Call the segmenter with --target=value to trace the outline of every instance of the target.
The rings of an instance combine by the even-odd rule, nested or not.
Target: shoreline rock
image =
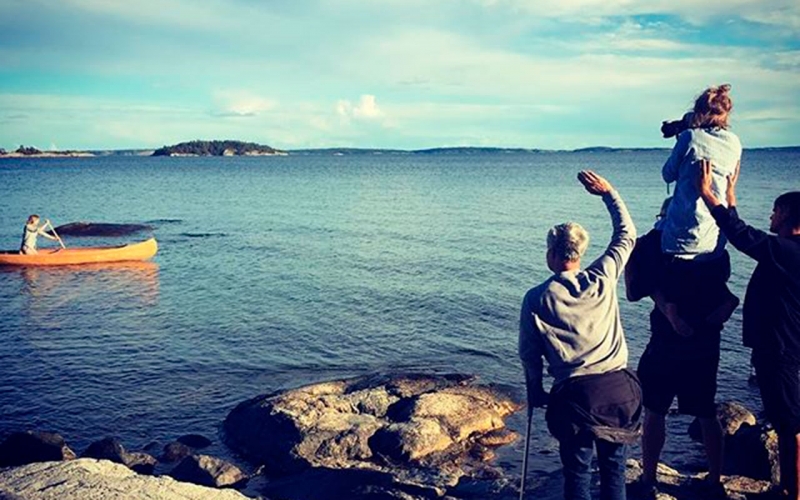
[[[0,467],[18,466],[37,462],[74,460],[77,456],[67,445],[62,436],[56,433],[35,431],[16,432],[9,435],[0,445]]]
[[[399,495],[408,495],[412,489],[416,498],[433,498],[443,495],[466,477],[479,477],[492,481],[501,474],[491,472],[489,447],[508,443],[516,438],[516,434],[506,429],[504,418],[520,409],[520,405],[493,388],[476,384],[473,377],[462,375],[376,375],[321,383],[254,398],[241,403],[230,412],[223,425],[225,440],[230,447],[256,463],[263,465],[267,474],[280,479],[274,483],[310,484],[318,494],[341,490],[355,475],[373,483],[360,485],[359,491],[390,490]],[[285,498],[303,498],[281,491]],[[359,498],[354,490],[348,490],[351,498]]]
[[[36,463],[14,468],[0,469],[0,494],[16,495],[27,500],[93,500],[155,498],[162,500],[245,500],[250,498],[235,490],[211,488],[181,481],[165,476],[156,477],[138,474],[123,465],[106,460],[99,460],[88,458],[82,458],[69,461]]]

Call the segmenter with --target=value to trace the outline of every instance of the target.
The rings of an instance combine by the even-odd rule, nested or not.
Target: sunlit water
[[[603,251],[610,235],[610,222],[601,200],[585,193],[575,179],[576,171],[590,167],[609,178],[623,195],[641,234],[649,230],[666,191],[659,174],[666,151],[597,153],[322,156],[315,155],[251,158],[108,158],[0,160],[0,248],[16,249],[26,215],[37,212],[59,224],[75,221],[149,223],[161,247],[152,265],[0,270],[0,438],[17,429],[57,430],[78,453],[94,440],[116,434],[130,450],[155,440],[164,443],[191,431],[213,438],[212,454],[234,458],[219,440],[220,423],[236,403],[258,394],[327,379],[381,371],[468,372],[522,396],[522,379],[516,349],[519,304],[524,293],[549,275],[544,263],[544,235],[550,226],[570,219],[582,223],[591,234],[590,258]],[[761,151],[745,153],[739,196],[741,216],[758,227],[766,227],[773,199],[784,190],[796,189],[800,154]],[[740,309],[725,329],[718,399],[737,399],[760,411],[757,389],[748,385],[748,353],[740,344]],[[684,436],[688,418],[671,418],[665,461],[688,470],[702,465],[700,448]],[[622,301],[623,319],[634,367],[648,339],[648,299],[635,304]],[[547,435],[541,411],[534,418],[531,474],[539,477],[560,468],[554,441]],[[734,252],[731,288],[741,297],[754,264]],[[519,474],[522,441],[501,450],[500,463],[511,474]],[[145,236],[122,239],[65,238],[67,245],[116,244]],[[509,422],[522,431],[523,414]]]

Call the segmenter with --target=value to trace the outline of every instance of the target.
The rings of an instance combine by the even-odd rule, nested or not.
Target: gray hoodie
[[[519,340],[519,353],[528,374],[535,381],[541,381],[544,356],[548,363],[548,370],[557,384],[571,377],[616,371],[627,367],[628,352],[620,319],[617,291],[618,281],[635,244],[636,235],[635,228],[624,203],[616,191],[601,196],[611,216],[614,229],[611,241],[603,255],[583,270],[564,272],[554,275],[538,286],[528,291],[524,298],[521,310]]]

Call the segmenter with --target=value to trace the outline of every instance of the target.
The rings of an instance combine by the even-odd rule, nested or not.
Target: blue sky
[[[707,85],[731,82],[734,107],[732,126],[746,147],[800,145],[800,3],[796,0],[730,0],[726,2],[598,0],[203,0],[0,0],[0,146],[10,150],[23,143],[44,149],[149,148],[194,139],[241,139],[287,149],[313,147],[379,147],[407,149],[463,145],[564,149],[601,145],[624,147],[672,146],[659,135],[660,120],[679,117]]]

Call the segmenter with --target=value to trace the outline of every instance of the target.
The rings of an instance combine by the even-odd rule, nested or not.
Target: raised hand
[[[612,185],[603,177],[590,170],[586,170],[578,173],[578,179],[590,194],[601,195],[611,192],[613,189]]]

